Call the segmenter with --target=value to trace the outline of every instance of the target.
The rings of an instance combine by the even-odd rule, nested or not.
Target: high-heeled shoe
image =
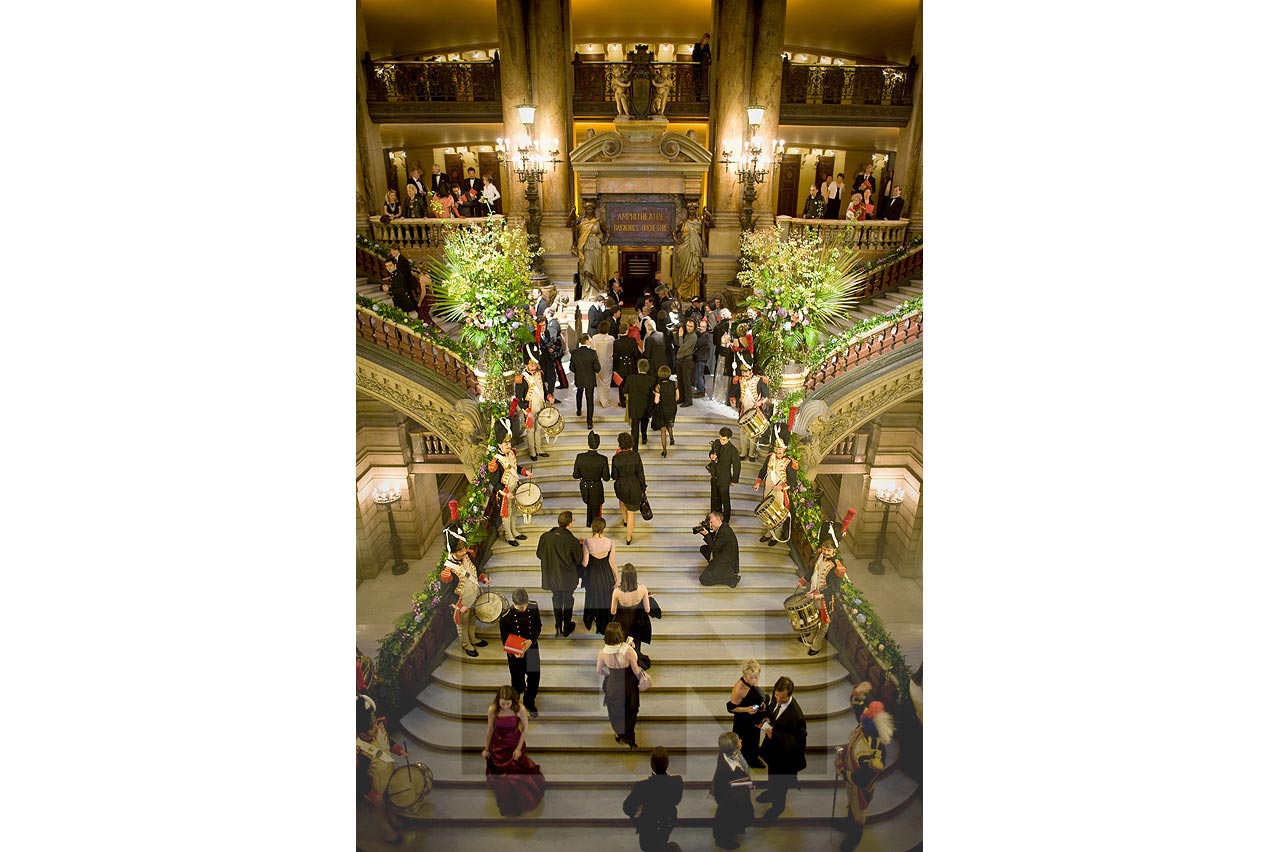
[[[667,451],[668,450],[664,449],[661,452],[661,457],[666,458],[667,456]]]

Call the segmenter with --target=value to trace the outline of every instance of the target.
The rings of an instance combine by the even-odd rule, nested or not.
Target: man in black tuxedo
[[[726,426],[719,429],[719,438],[711,443],[709,455],[710,460],[711,484],[710,511],[720,513],[727,522],[731,517],[731,485],[739,482],[741,466],[741,454],[732,440],[733,430]]]
[[[536,719],[538,714],[536,701],[540,680],[540,658],[538,640],[541,630],[541,621],[538,603],[530,601],[526,589],[518,588],[512,592],[512,607],[499,620],[500,635],[504,644],[511,635],[531,640],[532,644],[521,658],[507,653],[507,658],[512,688],[522,696],[522,701],[530,717]]]
[[[588,450],[577,455],[572,474],[573,478],[580,481],[580,494],[587,508],[587,524],[602,516],[602,509],[605,498],[603,482],[611,479],[608,459],[597,451],[600,443],[599,435],[593,431],[588,434]]]
[[[838,219],[840,207],[844,196],[843,173],[838,173],[834,182],[829,188],[829,197],[826,203],[824,215],[824,219]]]
[[[415,280],[408,264],[408,260],[401,255],[398,260],[390,259],[385,262],[385,267],[391,277],[381,285],[383,291],[390,294],[395,307],[406,313],[416,310],[418,304],[415,298]]]
[[[871,190],[871,197],[874,201],[875,195],[876,184],[874,176],[872,174],[873,168],[873,164],[864,164],[862,173],[855,176],[852,182],[852,185],[855,193],[861,195],[863,191],[868,188]]]
[[[438,165],[431,165],[430,189],[433,195],[438,191],[442,184],[447,186],[449,182],[447,176],[442,174]]]
[[[644,338],[644,345],[643,356],[649,361],[651,369],[655,372],[663,366],[671,367],[672,363],[668,358],[668,348],[665,336],[656,322],[653,318],[649,318],[646,322],[647,333]]]
[[[559,514],[557,527],[543,533],[538,542],[536,554],[541,563],[542,588],[552,592],[557,636],[569,636],[577,626],[573,623],[574,591],[579,584],[578,569],[581,562],[583,545],[579,538],[570,531],[574,515],[569,511],[563,511]]]
[[[705,586],[722,585],[736,588],[740,582],[739,569],[739,549],[736,535],[729,525],[725,523],[719,512],[711,512],[706,523],[704,537],[705,544],[700,547],[700,552],[709,563],[699,576],[699,583]]]
[[[798,787],[797,774],[806,768],[807,728],[803,712],[793,697],[795,683],[784,675],[776,681],[771,699],[767,703],[767,718],[761,727],[764,737],[759,753],[768,765],[767,790],[758,797],[756,801],[772,803],[760,821],[776,820],[785,807],[788,788]]]
[[[636,452],[639,452],[641,444],[647,444],[648,419],[653,403],[653,395],[657,377],[651,372],[651,362],[646,358],[641,358],[637,364],[637,371],[625,378],[622,387],[622,392],[626,399],[627,415],[630,421],[632,442]]]
[[[466,171],[467,176],[463,181],[461,186],[463,202],[465,208],[464,215],[471,216],[478,216],[483,214],[479,211],[483,188],[483,183],[476,175],[476,169],[469,167]]]
[[[668,775],[669,757],[666,747],[658,746],[652,753],[650,762],[652,773],[649,777],[635,783],[623,804],[623,809],[636,828],[642,852],[666,852],[670,835],[677,822],[677,806],[682,799],[684,786],[683,778],[678,775]]]
[[[892,190],[891,198],[883,204],[881,216],[882,220],[898,221],[901,217],[904,205],[904,201],[901,197],[901,193],[902,189],[900,185],[895,185]]]
[[[597,375],[600,371],[601,366],[597,352],[590,344],[590,334],[585,334],[579,337],[579,346],[572,354],[570,360],[570,370],[574,376],[577,415],[581,417],[584,394],[586,399],[588,429],[593,429],[594,403]]]
[[[598,293],[594,298],[594,302],[587,311],[587,334],[594,335],[598,333],[599,322],[606,317],[607,313],[606,303],[607,299],[606,295],[602,293]]]
[[[408,183],[412,184],[416,186],[419,194],[425,195],[426,191],[426,186],[422,180],[423,172],[420,168],[414,168],[409,175]]]

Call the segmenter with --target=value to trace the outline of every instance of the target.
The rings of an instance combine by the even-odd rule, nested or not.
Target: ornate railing
[[[374,241],[383,245],[414,249],[442,249],[451,229],[469,224],[485,222],[492,218],[505,221],[503,216],[488,217],[437,219],[398,219],[385,223],[381,222],[379,217],[370,217],[369,221],[373,232]]]
[[[875,297],[923,274],[923,247],[919,246],[895,261],[875,268],[866,277],[856,297],[859,302]]]
[[[923,335],[923,311],[919,310],[905,315],[896,320],[874,328],[859,336],[845,349],[830,356],[823,364],[809,372],[804,384],[805,392],[812,392],[825,383],[852,369],[891,351],[921,339]]]
[[[370,117],[375,121],[383,123],[437,121],[502,121],[500,71],[498,59],[482,62],[371,61],[367,56],[363,61]]]
[[[579,116],[616,116],[616,107],[612,84],[617,75],[626,72],[633,67],[631,62],[586,62],[575,56],[574,65],[574,115]],[[708,66],[690,62],[655,62],[650,65],[655,74],[660,71],[674,76],[674,83],[669,93],[664,114],[669,117],[709,116]]]
[[[433,433],[425,431],[414,431],[409,433],[410,444],[413,462],[425,462],[431,459],[443,457],[456,458],[456,453],[443,439]]]
[[[786,216],[778,216],[775,221],[788,235],[793,229],[816,228],[822,242],[868,252],[886,252],[903,246],[907,240],[907,231],[911,220],[869,220],[865,221],[810,219],[803,219]]]
[[[782,85],[782,104],[809,104],[903,106],[911,106],[917,65],[843,65],[795,64],[784,58]]]
[[[453,354],[435,345],[412,329],[381,317],[369,309],[357,306],[357,337],[403,357],[443,377],[465,389],[472,396],[478,398],[481,391],[478,377],[469,364]]]
[[[373,281],[379,281],[385,277],[384,261],[371,251],[357,246],[356,251],[356,267],[357,275],[365,277]]]

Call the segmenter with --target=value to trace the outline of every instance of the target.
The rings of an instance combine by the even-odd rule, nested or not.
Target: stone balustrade
[[[804,219],[787,216],[778,216],[775,221],[786,235],[807,228],[817,229],[822,243],[845,247],[864,252],[888,252],[905,245],[908,238],[907,231],[911,220],[869,220],[865,221],[810,219]]]
[[[439,252],[443,247],[451,229],[471,224],[483,223],[493,219],[506,222],[505,216],[496,215],[488,217],[436,219],[432,218],[413,219],[403,218],[384,223],[377,217],[369,217],[374,241],[385,246],[395,246],[402,249],[426,250]]]
[[[357,305],[357,337],[403,357],[443,377],[463,389],[472,397],[480,398],[480,379],[470,365],[458,356],[436,345],[411,328],[381,317],[373,311]]]
[[[895,321],[886,322],[856,337],[848,347],[832,355],[820,366],[810,371],[804,383],[805,393],[811,393],[825,383],[856,367],[866,363],[884,354],[922,339],[923,333],[923,309],[906,314]]]

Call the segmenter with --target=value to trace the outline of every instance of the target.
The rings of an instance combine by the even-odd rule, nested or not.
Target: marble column
[[[758,4],[752,50],[751,103],[765,106],[765,114],[756,135],[765,143],[770,143],[778,138],[782,85],[782,60],[783,40],[786,12],[786,0],[755,0]],[[775,172],[769,170],[764,183],[756,186],[757,196],[754,206],[757,228],[772,227],[777,201],[777,181]]]
[[[368,232],[370,227],[367,217],[381,213],[387,187],[387,179],[381,139],[377,125],[371,120],[367,105],[367,85],[361,59],[367,50],[367,37],[361,4],[357,1],[357,45],[355,70],[357,78],[357,183],[356,222],[358,232]]]
[[[538,107],[535,120],[535,134],[547,147],[558,139],[559,159],[565,161],[548,170],[540,186],[540,205],[542,210],[541,237],[544,252],[543,269],[552,281],[569,287],[571,294],[573,274],[577,271],[577,260],[571,255],[572,231],[564,225],[573,205],[572,171],[567,161],[572,142],[572,94],[570,0],[529,0],[529,70],[534,104]]]
[[[903,217],[912,220],[908,230],[909,238],[923,233],[923,170],[922,166],[923,94],[922,13],[918,13],[913,38],[913,55],[919,64],[914,85],[911,116],[907,125],[903,130],[895,162],[894,184],[902,184],[904,202]]]
[[[526,12],[529,0],[497,0],[498,43],[499,47],[503,125],[502,135],[514,141],[523,138],[526,132],[516,109],[519,104],[532,102],[528,57],[527,17]],[[524,185],[517,180],[513,169],[508,165],[501,170],[506,179],[499,189],[502,194],[502,209],[505,214],[522,219],[528,210],[524,197]]]
[[[713,7],[712,36],[711,112],[708,146],[718,161],[725,149],[740,151],[748,128],[745,109],[748,104],[751,59],[750,52],[752,21],[752,4],[747,0],[719,0]],[[738,214],[743,193],[734,168],[713,162],[709,175],[708,200],[715,227],[709,232],[709,253],[704,262],[709,296],[736,289],[740,227]]]

